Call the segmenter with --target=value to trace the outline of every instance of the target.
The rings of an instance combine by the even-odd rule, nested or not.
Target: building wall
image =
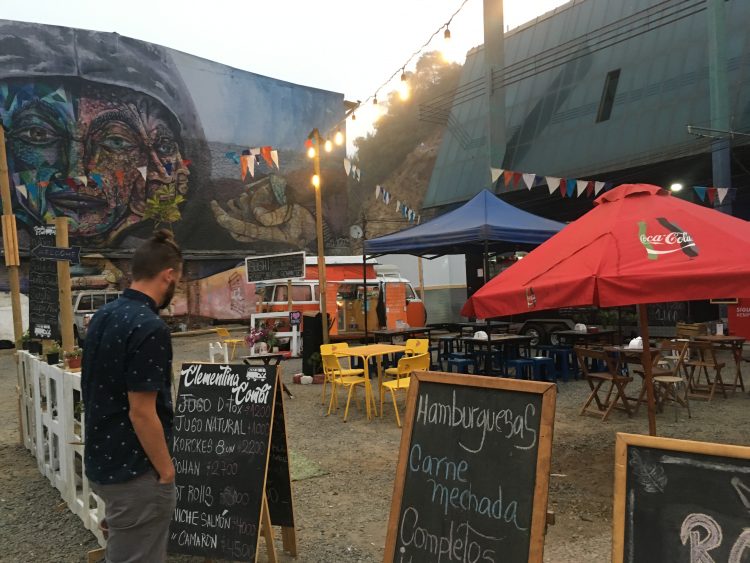
[[[261,253],[315,248],[314,193],[310,188],[311,164],[305,155],[305,140],[314,126],[325,132],[343,119],[343,95],[306,87],[242,71],[163,47],[114,34],[11,21],[0,21],[0,117],[8,130],[6,144],[14,201],[23,247],[28,244],[27,230],[56,216],[65,215],[71,219],[71,242],[89,249],[111,249],[136,246],[155,226],[145,218],[146,202],[165,186],[185,199],[180,205],[182,219],[171,224],[182,246],[189,250],[235,249]],[[323,157],[326,245],[331,252],[348,247],[347,198],[342,149]],[[255,174],[243,177],[242,152],[257,147],[271,147],[255,158]],[[278,151],[278,167],[272,160],[270,150]]]

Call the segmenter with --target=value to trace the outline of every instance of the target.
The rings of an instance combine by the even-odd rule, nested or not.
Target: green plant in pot
[[[60,345],[57,341],[53,341],[51,345],[48,348],[46,353],[47,363],[51,365],[55,365],[59,363],[60,359],[60,353],[61,349]]]
[[[64,352],[64,358],[66,362],[68,369],[76,369],[81,367],[82,353],[82,349],[79,347],[74,347],[73,350]]]

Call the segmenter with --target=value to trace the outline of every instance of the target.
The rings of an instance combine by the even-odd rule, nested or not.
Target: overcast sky
[[[348,100],[366,99],[423,44],[461,5],[462,0],[248,0],[242,1],[214,0],[194,3],[162,0],[32,0],[0,0],[1,18],[113,32],[166,46],[238,68],[300,84],[341,92]],[[452,58],[462,63],[465,51],[483,42],[483,0],[469,0],[450,26]],[[513,28],[565,2],[561,0],[504,0],[506,26]],[[371,106],[367,115],[359,114],[356,122],[347,124],[349,140],[364,133],[374,117]],[[438,48],[443,45],[442,31],[431,44]]]

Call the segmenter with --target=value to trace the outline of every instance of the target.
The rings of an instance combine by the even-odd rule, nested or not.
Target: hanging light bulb
[[[351,116],[352,121],[356,121],[356,114],[352,113]]]
[[[331,152],[333,148],[333,144],[330,139],[326,139],[324,143],[324,150],[329,153]]]
[[[447,43],[449,43],[451,38],[451,33],[449,29],[448,25],[446,25],[444,35],[444,41]]]
[[[320,177],[316,174],[315,173],[312,177],[311,181],[312,185],[316,188],[319,188],[320,184]]]
[[[407,77],[404,70],[402,68],[402,73],[401,78],[398,89],[399,95],[402,100],[406,100],[409,98],[410,90],[408,82]]]
[[[314,147],[312,146],[310,146],[307,151],[307,154],[308,158],[312,159],[315,158],[316,154],[316,151]]]
[[[447,23],[446,23],[444,34],[444,39],[443,44],[441,49],[443,60],[446,62],[451,62],[452,56],[452,48],[451,33]]]
[[[377,95],[376,93],[373,97],[373,105],[376,106],[378,105]]]
[[[339,146],[343,144],[344,140],[344,136],[340,129],[338,129],[334,136],[334,143]]]

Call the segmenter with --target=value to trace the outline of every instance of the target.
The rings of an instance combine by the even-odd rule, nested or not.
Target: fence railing
[[[21,422],[24,445],[35,456],[39,470],[60,493],[62,498],[72,512],[80,518],[84,526],[96,536],[100,545],[104,547],[105,541],[97,524],[104,518],[104,502],[91,491],[83,466],[84,414],[82,410],[81,381],[80,374],[66,371],[55,365],[50,365],[28,352],[20,351],[18,366],[19,386],[21,390]]]

